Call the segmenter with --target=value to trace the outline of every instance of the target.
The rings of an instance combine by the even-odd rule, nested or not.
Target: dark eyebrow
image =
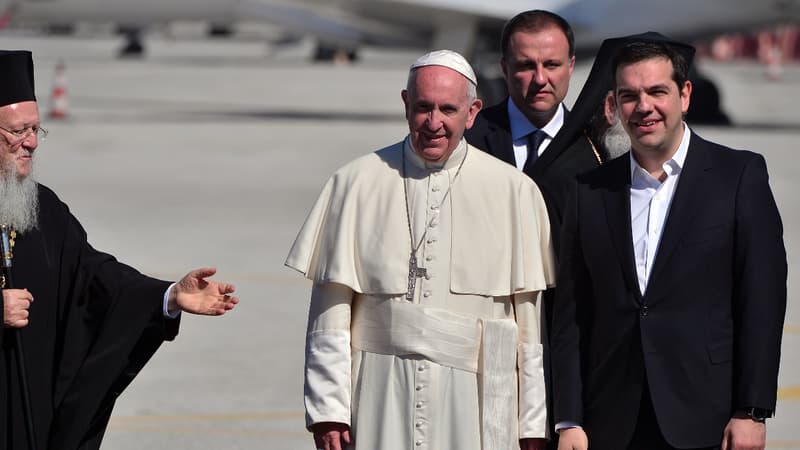
[[[656,90],[669,90],[669,85],[667,84],[658,84],[646,88],[647,91]]]
[[[658,84],[649,86],[642,89],[646,92],[650,92],[654,90],[669,90],[669,84]],[[622,87],[617,88],[617,94],[626,94],[635,93],[639,90],[630,88]]]

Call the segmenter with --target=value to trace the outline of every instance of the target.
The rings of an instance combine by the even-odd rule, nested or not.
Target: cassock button
[[[426,272],[424,277],[425,277],[426,280],[430,280],[431,278],[431,274],[428,272]]]
[[[432,261],[434,259],[432,255],[427,255],[425,259],[427,260],[425,261]]]
[[[437,185],[433,185],[432,188],[433,191],[436,192],[440,191],[440,187]]]
[[[423,403],[421,402],[417,402],[415,406],[416,406],[417,409],[419,409],[423,407]]]
[[[644,305],[641,308],[640,312],[640,316],[643,317],[647,316],[648,314],[648,306]]]
[[[423,297],[427,298],[431,296],[431,292],[430,291],[426,291],[423,293]]]
[[[423,423],[421,422],[416,422],[415,427],[417,428],[421,428],[423,425]]]
[[[422,441],[416,441],[415,444],[416,446],[420,446],[422,445]]]

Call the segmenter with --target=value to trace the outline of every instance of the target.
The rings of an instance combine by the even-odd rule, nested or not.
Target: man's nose
[[[21,146],[27,149],[35,149],[38,145],[38,136],[36,132],[30,132],[23,138],[21,142]]]
[[[436,110],[431,110],[428,115],[426,122],[428,128],[432,130],[436,130],[440,128],[442,123],[441,118],[441,114]]]
[[[641,94],[638,98],[636,105],[636,111],[645,113],[652,111],[652,104],[649,98],[646,94]]]
[[[533,78],[534,82],[539,86],[543,86],[547,84],[547,79],[546,74],[543,67],[539,64],[534,71]]]

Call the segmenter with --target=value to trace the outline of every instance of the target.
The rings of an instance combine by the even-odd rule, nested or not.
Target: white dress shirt
[[[516,106],[509,97],[507,105],[508,112],[516,165],[520,171],[524,168],[528,155],[528,135],[538,130]],[[541,129],[547,136],[540,145],[537,154],[537,158],[544,152],[553,138],[560,129],[563,124],[565,115],[563,104],[560,105],[552,119]]]
[[[652,268],[658,249],[664,226],[681,172],[683,168],[689,145],[690,133],[688,126],[684,123],[684,134],[677,150],[671,159],[663,163],[663,168],[667,177],[662,182],[655,178],[639,165],[634,157],[634,153],[630,151],[631,167],[631,176],[630,199],[632,239],[637,276],[641,293],[644,295]]]
[[[163,296],[162,310],[164,318],[169,318],[174,319],[178,317],[181,311],[182,310],[178,310],[173,313],[170,313],[168,308],[169,304],[169,299],[170,293],[177,283],[172,283],[165,292]]]

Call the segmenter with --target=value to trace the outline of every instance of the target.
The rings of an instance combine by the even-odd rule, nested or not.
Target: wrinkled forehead
[[[23,102],[14,103],[0,107],[0,119],[4,124],[25,125],[35,124],[39,122],[39,115],[38,106],[35,101],[25,101]]]

